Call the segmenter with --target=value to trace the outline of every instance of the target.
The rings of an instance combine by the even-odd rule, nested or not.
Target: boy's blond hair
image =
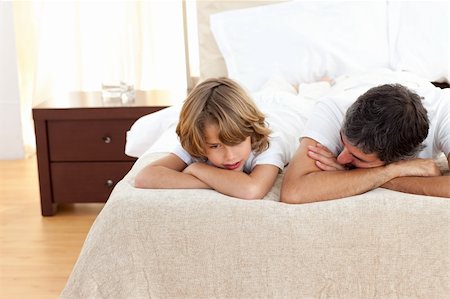
[[[226,78],[213,78],[204,81],[196,86],[190,93],[185,101],[180,114],[180,118],[176,130],[183,148],[191,155],[195,157],[202,158],[206,157],[205,148],[205,139],[204,128],[206,124],[216,124],[219,129],[219,138],[221,142],[227,145],[236,145],[242,142],[250,135],[252,149],[257,154],[267,149],[269,145],[268,137],[271,131],[266,127],[264,114],[257,108],[255,104],[243,89],[237,83],[230,79]]]

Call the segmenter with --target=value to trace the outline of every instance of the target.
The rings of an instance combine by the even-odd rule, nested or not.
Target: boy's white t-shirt
[[[256,155],[252,151],[244,166],[243,171],[249,175],[255,166],[265,164],[273,165],[279,168],[281,172],[289,162],[298,144],[298,139],[295,137],[280,133],[272,133],[269,138],[269,147],[264,151]],[[188,165],[197,162],[203,162],[211,165],[209,161],[193,157],[183,148],[179,142],[171,152],[180,158]]]
[[[353,82],[347,86],[339,87],[343,90],[333,93],[333,97],[327,97],[320,100],[315,106],[312,115],[307,122],[301,137],[307,137],[315,140],[325,146],[337,156],[343,149],[343,145],[340,138],[340,130],[342,126],[345,114],[349,106],[361,95],[371,88],[385,83],[369,86],[366,81],[360,84]],[[436,158],[439,154],[443,153],[448,157],[450,150],[450,89],[442,89],[432,86],[431,83],[409,78],[403,82],[399,82],[398,77],[391,81],[387,75],[386,83],[399,83],[409,88],[414,91],[423,98],[422,102],[427,111],[428,117],[430,123],[428,135],[424,142],[425,148],[418,155],[419,158]]]

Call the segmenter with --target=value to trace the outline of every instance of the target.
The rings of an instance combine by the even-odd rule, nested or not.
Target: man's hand
[[[415,158],[417,159],[404,160],[392,163],[388,166],[395,172],[395,177],[416,176],[426,177],[439,176],[441,175],[440,169],[432,159],[425,159]],[[343,170],[348,169],[343,165],[338,163],[335,155],[327,148],[318,142],[315,146],[308,146],[308,156],[314,160],[318,168],[325,171],[330,171]]]
[[[393,167],[396,172],[403,171],[404,176],[397,177],[385,183],[381,187],[392,190],[397,191],[416,194],[443,197],[450,198],[450,176],[440,176],[441,173],[434,161],[429,159],[412,159],[414,160],[401,161],[390,164],[388,167]]]
[[[397,177],[413,176],[422,177],[428,177],[441,176],[441,172],[435,162],[431,159],[425,159],[415,158],[417,159],[404,160],[392,163],[388,166],[395,171]]]
[[[319,143],[314,146],[308,146],[308,155],[311,159],[315,160],[315,163],[318,168],[322,170],[327,171],[345,170],[346,168],[345,166],[338,163],[335,155],[326,147]]]

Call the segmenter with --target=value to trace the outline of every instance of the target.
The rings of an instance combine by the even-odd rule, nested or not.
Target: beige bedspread
[[[450,292],[450,203],[448,199],[412,195],[381,189],[340,200],[301,205],[289,205],[278,202],[281,174],[266,200],[247,201],[236,199],[208,190],[145,190],[132,188],[133,177],[142,166],[159,155],[151,154],[140,158],[131,171],[117,186],[90,231],[77,262],[62,294],[62,298],[307,298],[446,298]]]

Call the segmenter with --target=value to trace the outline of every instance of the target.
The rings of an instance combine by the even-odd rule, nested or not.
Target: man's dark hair
[[[342,134],[346,137],[349,142],[367,154],[374,153],[378,154],[378,158],[386,163],[390,163],[400,160],[414,157],[423,147],[422,143],[427,136],[429,127],[429,122],[426,109],[422,106],[421,97],[407,88],[399,84],[387,84],[372,88],[358,98],[349,108],[346,113],[342,130]]]

